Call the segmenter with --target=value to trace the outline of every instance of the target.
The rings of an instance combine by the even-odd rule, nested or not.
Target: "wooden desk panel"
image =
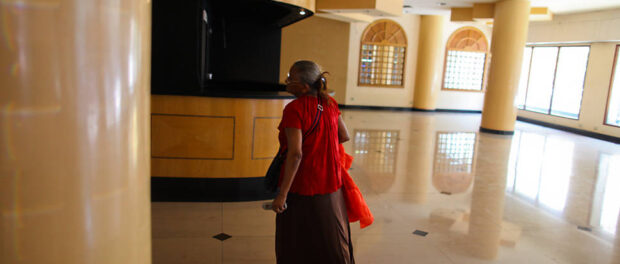
[[[277,128],[280,122],[281,117],[255,117],[254,120],[254,127],[252,153],[252,160],[261,159],[273,159],[273,158],[279,147],[279,143],[277,141],[277,136],[279,131]],[[276,144],[273,143],[274,135],[276,136]],[[256,131],[261,131],[257,134]]]
[[[223,116],[219,117],[211,116],[152,114],[151,122],[152,132],[151,140],[157,144],[152,144],[152,156],[159,158],[182,159],[234,159],[234,134],[235,118]]]
[[[152,100],[152,173],[153,177],[219,178],[233,178],[260,177],[264,175],[279,145],[277,138],[277,128],[284,106],[292,99],[259,99],[153,95]],[[213,117],[234,117],[234,124],[231,130],[228,119],[214,120]],[[231,138],[233,143],[232,150],[234,154],[231,159],[220,159],[224,157],[230,157],[230,146]],[[178,118],[165,118],[164,116],[173,117]]]

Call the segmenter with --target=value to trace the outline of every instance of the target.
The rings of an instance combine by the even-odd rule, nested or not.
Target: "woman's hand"
[[[281,213],[285,211],[287,206],[286,205],[286,195],[284,195],[280,193],[274,200],[272,204],[272,208],[274,212],[279,213]]]

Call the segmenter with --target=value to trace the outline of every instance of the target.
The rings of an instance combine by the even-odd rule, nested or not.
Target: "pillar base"
[[[412,107],[413,112],[414,111],[429,112],[434,112],[437,110],[435,109],[425,109]]]
[[[499,130],[489,129],[481,127],[480,128],[479,130],[480,132],[489,133],[501,135],[514,135],[514,131],[509,131]]]

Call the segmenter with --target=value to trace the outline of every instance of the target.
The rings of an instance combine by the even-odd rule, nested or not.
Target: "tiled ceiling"
[[[552,13],[557,14],[563,14],[583,12],[607,9],[620,8],[620,0],[531,0],[531,6],[549,7]],[[404,13],[419,14],[448,14],[451,7],[469,7],[473,6],[473,3],[492,3],[497,1],[495,0],[478,0],[474,1],[470,0],[403,0],[404,9],[403,10]]]

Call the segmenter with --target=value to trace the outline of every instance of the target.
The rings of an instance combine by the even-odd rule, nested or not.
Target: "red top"
[[[325,100],[321,100],[321,104],[323,108],[320,119],[316,127],[312,133],[303,137],[302,148],[302,159],[298,170],[289,191],[296,194],[307,195],[328,194],[336,191],[342,186],[340,154],[338,135],[338,118],[340,114],[336,101],[332,97],[329,106]],[[296,128],[301,129],[303,136],[309,131],[315,118],[317,111],[318,98],[311,96],[303,96],[287,104],[283,112],[283,116],[279,128],[279,142],[283,149],[287,149],[287,141],[285,132],[285,128]],[[280,180],[283,178],[284,170],[284,165],[282,167]]]

